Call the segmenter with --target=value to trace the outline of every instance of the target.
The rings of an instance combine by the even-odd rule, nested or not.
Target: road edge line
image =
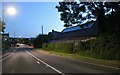
[[[7,56],[1,59],[0,61],[2,61],[8,58],[14,54],[15,53],[12,53]]]
[[[39,61],[53,70],[62,75],[66,75],[65,74],[53,67],[40,59],[39,58],[32,54],[28,51],[25,51],[34,58]]]

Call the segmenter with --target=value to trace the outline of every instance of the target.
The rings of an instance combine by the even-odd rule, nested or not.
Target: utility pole
[[[14,33],[14,39],[15,37],[15,31]]]
[[[43,34],[43,24],[42,26],[42,36]]]
[[[14,43],[14,47],[15,45],[15,31],[14,34],[14,41],[13,39]]]
[[[43,44],[43,24],[42,27],[42,38],[41,36],[42,39],[41,44]]]

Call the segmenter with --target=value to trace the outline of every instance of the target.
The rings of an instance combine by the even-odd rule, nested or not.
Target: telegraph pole
[[[14,34],[14,41],[13,39],[14,43],[14,47],[15,45],[15,31]]]
[[[14,33],[14,40],[15,38],[15,31]]]
[[[43,24],[42,26],[42,36],[43,34]]]
[[[42,37],[41,46],[43,43],[43,24],[42,27],[42,36],[41,39]]]

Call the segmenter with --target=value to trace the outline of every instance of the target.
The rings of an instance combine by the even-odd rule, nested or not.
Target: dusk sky
[[[15,8],[17,12],[15,15],[10,15],[5,12],[4,14],[5,18],[3,19],[5,19],[6,27],[5,32],[9,32],[11,38],[12,37],[14,36],[14,32],[15,32],[15,36],[17,37],[21,36],[22,37],[34,37],[38,35],[39,34],[41,34],[41,28],[43,24],[44,30],[44,34],[49,34],[47,33],[52,31],[53,28],[56,31],[62,31],[64,29],[63,24],[63,23],[60,19],[60,13],[58,13],[57,9],[54,7],[59,4],[57,3],[59,2],[4,2],[3,5],[4,10],[6,11],[7,7],[10,7],[11,6]]]

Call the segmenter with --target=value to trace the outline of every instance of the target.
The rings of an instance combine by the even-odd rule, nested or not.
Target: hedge
[[[61,52],[72,53],[76,54],[75,53],[86,56],[96,58],[102,59],[115,60],[120,60],[120,38],[115,35],[108,35],[110,36],[106,35],[108,36],[100,36],[95,39],[83,42],[78,42],[78,41],[70,43],[65,42],[51,43],[47,43],[43,44],[42,48],[46,50],[51,50]]]
[[[73,51],[73,43],[48,43],[50,44],[44,43],[42,48],[48,50],[52,50],[61,52],[72,53]]]

